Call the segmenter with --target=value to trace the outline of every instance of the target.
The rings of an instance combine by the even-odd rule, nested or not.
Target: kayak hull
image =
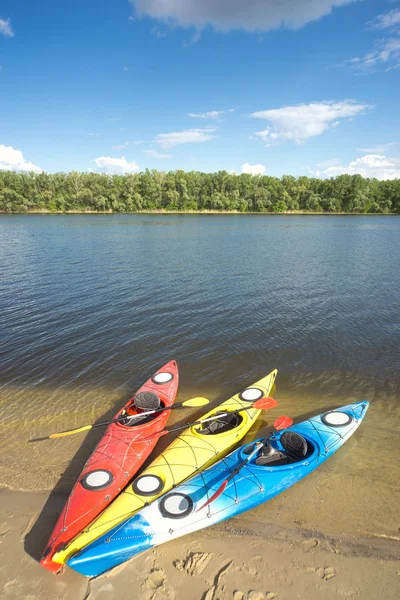
[[[144,438],[164,428],[170,411],[165,411],[146,423],[129,427],[116,422],[108,426],[104,434],[86,463],[77,481],[74,486],[53,530],[40,562],[43,567],[55,573],[63,567],[60,561],[56,561],[54,556],[57,551],[64,547],[97,517],[127,484],[148,457],[158,441],[157,437],[150,440]],[[156,393],[164,406],[173,406],[179,382],[178,368],[175,361],[171,361],[159,369],[136,393],[148,391]],[[113,417],[118,418],[131,405],[132,399]]]
[[[127,487],[93,523],[56,556],[57,560],[64,562],[76,552],[134,514],[139,510],[196,473],[208,467],[230,452],[233,448],[246,434],[255,422],[261,411],[256,408],[241,412],[241,422],[232,430],[210,435],[201,434],[199,425],[191,427],[184,431],[140,475],[132,484]],[[232,411],[242,408],[248,408],[256,398],[270,396],[277,373],[276,369],[268,375],[213,409],[201,418],[205,419],[213,415],[218,411]]]
[[[368,402],[363,401],[314,417],[275,434],[270,440],[279,448],[279,440],[285,431],[297,432],[307,440],[309,450],[305,458],[297,462],[278,466],[269,465],[263,466],[255,464],[256,456],[231,480],[221,495],[205,508],[201,508],[239,464],[245,459],[254,443],[243,446],[203,472],[179,486],[85,548],[70,559],[68,565],[85,576],[94,577],[146,550],[162,543],[212,525],[238,515],[267,501],[292,486],[314,470],[342,446],[349,437],[354,433],[364,417],[368,407]],[[324,422],[323,417],[333,413],[349,416],[348,424],[330,425]]]

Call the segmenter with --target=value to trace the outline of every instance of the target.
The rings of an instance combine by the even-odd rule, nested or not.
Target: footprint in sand
[[[258,591],[253,590],[248,592],[248,600],[264,600],[264,595],[263,593]]]
[[[162,599],[168,598],[173,599],[175,595],[167,586],[166,576],[165,572],[161,569],[153,569],[148,576],[146,580],[141,587],[145,593],[144,600],[152,600],[158,598]]]
[[[312,539],[310,539],[303,542],[302,543],[303,549],[307,552],[316,549],[318,545],[318,540],[314,538]]]
[[[337,571],[332,567],[317,567],[319,568],[311,567],[306,567],[304,571],[308,574],[316,573],[322,580],[323,578],[326,582],[327,581],[333,578],[337,575]]]
[[[199,552],[189,554],[187,558],[183,560],[176,560],[173,565],[179,570],[184,570],[190,575],[194,577],[203,573],[213,555],[212,553],[203,553]]]

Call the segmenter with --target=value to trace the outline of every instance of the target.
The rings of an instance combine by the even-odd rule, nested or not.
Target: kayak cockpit
[[[165,402],[156,394],[154,392],[147,391],[143,392],[140,392],[133,398],[131,403],[124,410],[121,414],[122,417],[126,415],[126,418],[120,422],[121,425],[127,427],[133,427],[137,425],[142,425],[151,421],[159,416],[160,410],[166,406]]]
[[[221,412],[222,416],[207,423],[206,423],[196,430],[196,432],[202,435],[216,435],[227,432],[238,427],[242,420],[241,414],[233,413],[229,413]],[[215,415],[221,414],[216,412]]]
[[[296,432],[288,430],[282,434],[279,438],[266,438],[260,450],[254,460],[254,463],[259,466],[267,466],[272,467],[277,466],[281,466],[302,461],[311,455],[314,451],[314,445]],[[245,454],[249,454],[252,450],[252,446],[245,450]]]

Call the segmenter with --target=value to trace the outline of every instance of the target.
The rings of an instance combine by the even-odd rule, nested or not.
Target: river
[[[70,486],[88,456],[96,438],[79,436],[33,444],[28,439],[76,426],[113,414],[155,369],[171,359],[177,359],[181,377],[178,401],[201,394],[220,401],[254,382],[275,367],[279,369],[275,395],[280,407],[264,415],[261,427],[267,427],[281,413],[296,419],[359,399],[368,399],[372,405],[358,432],[337,455],[299,485],[243,517],[338,532],[398,536],[399,476],[398,445],[400,424],[400,216],[301,215],[0,215],[0,444],[0,485],[22,490],[52,490],[59,480]],[[170,423],[192,418],[189,410],[171,417]]]

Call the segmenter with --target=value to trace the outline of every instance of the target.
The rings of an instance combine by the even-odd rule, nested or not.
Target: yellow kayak
[[[95,520],[62,550],[53,555],[53,561],[63,564],[74,554],[154,500],[191,476],[195,473],[208,467],[231,451],[234,446],[243,438],[255,422],[261,411],[256,408],[240,412],[236,420],[219,428],[205,427],[197,425],[188,428],[161,453]],[[202,419],[206,419],[221,411],[234,411],[241,408],[245,408],[260,398],[269,396],[275,381],[277,370],[275,370],[251,386],[208,412]]]

